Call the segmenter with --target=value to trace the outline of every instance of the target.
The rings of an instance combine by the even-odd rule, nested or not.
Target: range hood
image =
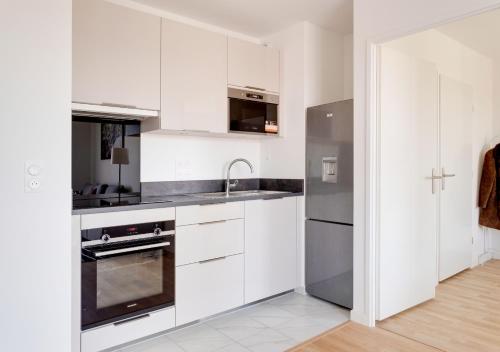
[[[111,119],[144,121],[150,119],[159,118],[159,112],[156,110],[150,110],[140,109],[133,107],[118,105],[105,104],[101,105],[93,104],[80,103],[72,102],[72,115],[82,117],[94,117]]]

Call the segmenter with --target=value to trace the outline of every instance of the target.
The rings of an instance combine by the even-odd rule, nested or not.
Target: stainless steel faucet
[[[249,167],[252,173],[253,173],[253,166],[247,159],[240,158],[236,159],[235,159],[229,164],[227,172],[226,187],[226,197],[229,197],[230,193],[230,189],[234,187],[238,184],[238,180],[235,180],[232,184],[230,180],[230,175],[231,169],[234,164],[238,162],[242,162],[246,163]]]

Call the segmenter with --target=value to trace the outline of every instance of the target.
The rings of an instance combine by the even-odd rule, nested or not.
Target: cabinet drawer
[[[111,324],[82,332],[81,337],[81,352],[96,352],[122,344],[175,327],[175,307],[166,309],[144,315],[144,317],[140,317],[133,320]]]
[[[116,212],[101,213],[82,215],[81,218],[81,229],[88,229],[124,225],[138,223],[144,223],[162,221],[175,220],[175,208],[160,208],[156,209],[152,209],[136,210]]]
[[[226,203],[180,207],[176,208],[176,226],[195,224],[224,220],[239,219],[244,217],[244,202],[232,202],[230,203]]]
[[[176,325],[178,326],[228,310],[243,305],[243,280],[244,263],[243,254],[240,254],[212,261],[187,265],[176,268]]]
[[[243,253],[244,247],[244,219],[237,219],[235,220],[223,220],[219,222],[204,223],[199,224],[176,227],[176,266],[183,265],[220,257]]]

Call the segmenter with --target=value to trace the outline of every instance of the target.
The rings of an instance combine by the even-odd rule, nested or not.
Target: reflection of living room
[[[103,198],[114,197],[120,194],[135,194],[140,191],[140,126],[138,122],[130,121],[115,121],[79,118],[74,118],[72,125],[73,139],[73,146],[72,185],[74,197],[79,199],[86,198]]]

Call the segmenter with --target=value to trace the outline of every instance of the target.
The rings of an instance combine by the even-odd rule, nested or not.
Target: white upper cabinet
[[[228,81],[229,85],[273,92],[279,92],[279,51],[275,49],[234,38],[228,38]]]
[[[161,129],[223,133],[227,133],[227,38],[223,35],[165,19],[163,19],[162,26],[162,94]]]
[[[82,103],[112,105],[121,105],[145,109],[160,110],[160,90],[161,18],[113,4],[103,0],[73,0],[73,101]]]

